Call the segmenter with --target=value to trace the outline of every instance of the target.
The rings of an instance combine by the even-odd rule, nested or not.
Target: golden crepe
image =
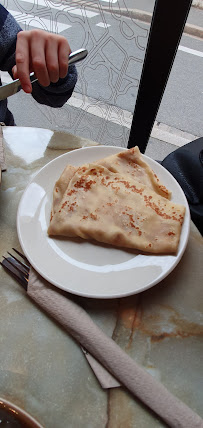
[[[50,222],[48,230],[48,235],[75,237],[80,237],[84,239],[92,239],[115,246],[133,248],[152,253],[173,253],[177,251],[180,235],[181,227],[183,220],[185,211],[185,207],[169,201],[164,197],[158,194],[147,185],[140,182],[129,174],[124,175],[111,171],[103,166],[94,163],[77,168],[69,182],[61,201]]]
[[[148,186],[156,192],[166,198],[170,200],[171,193],[160,181],[154,172],[149,166],[143,159],[138,147],[137,146],[131,149],[119,152],[119,153],[94,162],[94,164],[99,164],[106,167],[108,169],[113,172],[121,173],[121,174],[129,177],[135,179]],[[62,173],[58,181],[56,182],[53,193],[53,202],[52,207],[51,218],[58,209],[64,193],[68,185],[70,180],[78,168],[68,164]]]

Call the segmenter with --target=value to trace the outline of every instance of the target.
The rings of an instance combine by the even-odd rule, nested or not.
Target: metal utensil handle
[[[86,49],[80,49],[76,51],[71,53],[69,56],[69,65],[80,61],[84,59],[87,56],[88,52]]]

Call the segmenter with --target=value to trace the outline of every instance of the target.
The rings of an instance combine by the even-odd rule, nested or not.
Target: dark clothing
[[[172,174],[180,185],[184,192],[188,202],[191,216],[192,220],[203,236],[203,138],[201,137],[177,149],[171,153],[162,161],[162,165]]]

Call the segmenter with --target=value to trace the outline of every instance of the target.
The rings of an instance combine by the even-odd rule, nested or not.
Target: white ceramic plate
[[[85,240],[79,239],[72,240],[67,238],[51,238],[46,234],[49,223],[52,201],[53,187],[65,167],[69,163],[76,166],[86,163],[126,150],[119,147],[103,146],[97,146],[75,150],[56,158],[41,169],[35,176],[25,190],[20,202],[17,215],[17,225],[18,235],[22,249],[33,267],[46,279],[52,284],[73,294],[95,298],[113,298],[122,297],[138,293],[151,287],[158,283],[172,271],[180,260],[186,247],[189,235],[190,215],[187,201],[181,188],[172,175],[159,164],[148,157],[143,156],[166,187],[172,191],[172,200],[186,206],[186,213],[181,233],[181,237],[177,255],[141,255],[132,250],[125,250],[98,243],[91,243]]]

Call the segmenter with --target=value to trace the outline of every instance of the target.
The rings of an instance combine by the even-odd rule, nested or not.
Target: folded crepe
[[[152,253],[173,253],[177,251],[183,219],[185,212],[185,207],[170,201],[159,194],[159,184],[155,185],[156,191],[152,189],[154,182],[151,187],[141,182],[130,173],[121,173],[113,172],[100,164],[94,163],[77,168],[69,181],[60,203],[52,216],[48,230],[49,235],[73,237],[80,237],[84,239],[92,239],[115,246],[133,248]],[[113,168],[118,166],[113,164]]]
[[[171,197],[171,193],[160,181],[155,173],[143,159],[139,149],[137,146],[129,150],[123,151],[117,154],[109,156],[103,159],[98,160],[93,164],[98,164],[104,166],[111,171],[125,175],[130,178],[133,178],[146,185],[157,193],[168,199]],[[53,202],[52,207],[51,218],[58,209],[65,191],[71,179],[78,168],[68,164],[65,168],[60,177],[57,181],[54,188],[53,195]]]

